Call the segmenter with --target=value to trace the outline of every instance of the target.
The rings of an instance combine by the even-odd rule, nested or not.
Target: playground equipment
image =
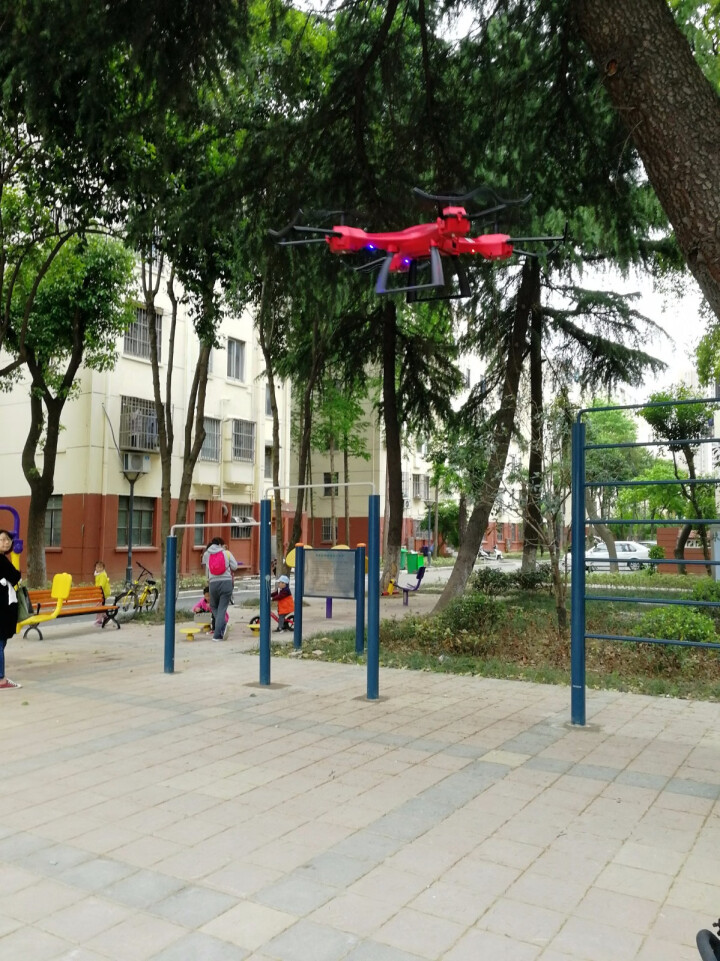
[[[586,489],[606,487],[617,488],[659,485],[720,485],[719,478],[655,480],[620,480],[611,478],[586,480],[586,451],[611,450],[654,446],[678,451],[684,446],[720,443],[720,437],[702,436],[616,443],[586,444],[586,419],[600,412],[627,410],[631,411],[656,407],[678,407],[686,404],[707,405],[709,415],[715,408],[716,398],[708,398],[589,408],[580,410],[572,427],[572,533],[571,556],[572,569],[571,592],[571,722],[575,725],[586,725],[585,647],[588,639],[615,642],[630,642],[710,649],[720,649],[720,644],[673,639],[586,632],[586,601],[718,608],[720,603],[715,601],[680,600],[671,598],[618,596],[614,594],[586,593],[586,565],[593,560],[586,553],[585,534],[586,524],[619,525],[658,525],[657,518],[595,518],[586,521]],[[720,557],[716,554],[713,560],[701,560],[666,558],[659,559],[643,558],[643,565],[706,566],[716,568],[720,565]],[[709,526],[720,525],[719,518],[677,518],[662,520],[663,525],[682,526],[686,524]],[[625,562],[629,568],[635,560]]]

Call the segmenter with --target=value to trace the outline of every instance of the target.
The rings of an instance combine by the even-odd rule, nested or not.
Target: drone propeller
[[[531,257],[537,257],[541,255],[548,256],[552,254],[568,241],[568,223],[566,222],[563,235],[559,236],[510,237],[507,242],[513,245],[513,253]],[[550,248],[542,252],[526,250],[517,246],[520,243],[536,243],[553,244]]]
[[[507,199],[500,196],[494,189],[487,186],[482,186],[464,194],[456,194],[436,195],[430,194],[417,187],[413,188],[413,194],[425,204],[437,206],[439,215],[443,216],[444,207],[457,206],[465,207],[482,197],[493,202],[490,206],[471,214],[466,214],[468,220],[472,221],[481,219],[512,207],[525,206],[530,200],[533,194],[528,194],[524,197],[515,199]]]
[[[300,208],[289,223],[278,231],[270,229],[267,231],[269,236],[281,245],[297,245],[324,242],[325,236],[341,236],[336,232],[328,228],[300,226],[298,221],[305,216],[305,212]],[[320,218],[341,217],[341,224],[344,220],[344,211],[335,210],[309,211],[310,216]],[[319,235],[317,239],[306,239],[291,241],[284,239],[292,233]]]

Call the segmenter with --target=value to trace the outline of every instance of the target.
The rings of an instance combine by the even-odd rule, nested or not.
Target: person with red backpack
[[[202,562],[207,568],[209,587],[209,602],[215,625],[213,640],[218,641],[223,641],[226,626],[226,615],[228,606],[231,600],[233,589],[233,573],[238,567],[238,563],[232,554],[226,547],[222,537],[214,537],[203,554]]]

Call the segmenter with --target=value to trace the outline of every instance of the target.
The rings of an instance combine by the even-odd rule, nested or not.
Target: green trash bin
[[[408,552],[406,548],[401,547],[400,552],[400,570],[407,570],[407,556]]]
[[[407,569],[408,573],[416,573],[418,569],[418,553],[414,551],[407,551]]]

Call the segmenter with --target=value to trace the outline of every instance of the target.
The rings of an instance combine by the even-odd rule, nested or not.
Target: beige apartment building
[[[121,580],[127,564],[131,480],[133,484],[132,558],[159,575],[161,564],[160,523],[160,468],[150,360],[147,310],[138,306],[135,322],[118,342],[116,367],[102,374],[83,368],[77,380],[77,393],[65,406],[55,477],[55,489],[46,516],[46,554],[48,574],[68,570],[76,582],[90,580],[96,560],[103,559],[112,580]],[[224,318],[220,330],[220,347],[212,351],[205,409],[206,438],[194,475],[188,521],[200,524],[228,524],[232,517],[257,517],[259,500],[272,480],[272,421],[262,355],[255,340],[251,314]],[[28,383],[25,379],[0,397],[3,423],[13,427],[0,435],[0,454],[4,466],[0,501],[20,511],[22,534],[25,529],[30,495],[21,467],[21,452],[29,424]],[[198,342],[186,310],[180,306],[173,363],[172,413],[176,437],[172,473],[172,499],[177,498],[182,465],[182,449],[187,396],[198,357]],[[258,570],[257,532],[251,525],[191,530],[184,539],[180,569],[199,572],[203,545],[215,534],[223,535],[240,563],[248,570]],[[290,484],[290,389],[281,385],[278,398],[281,424],[280,472],[283,484]],[[161,294],[156,304],[161,331],[161,382],[165,379],[168,353],[170,304]],[[0,524],[7,524],[10,514],[0,514]]]

